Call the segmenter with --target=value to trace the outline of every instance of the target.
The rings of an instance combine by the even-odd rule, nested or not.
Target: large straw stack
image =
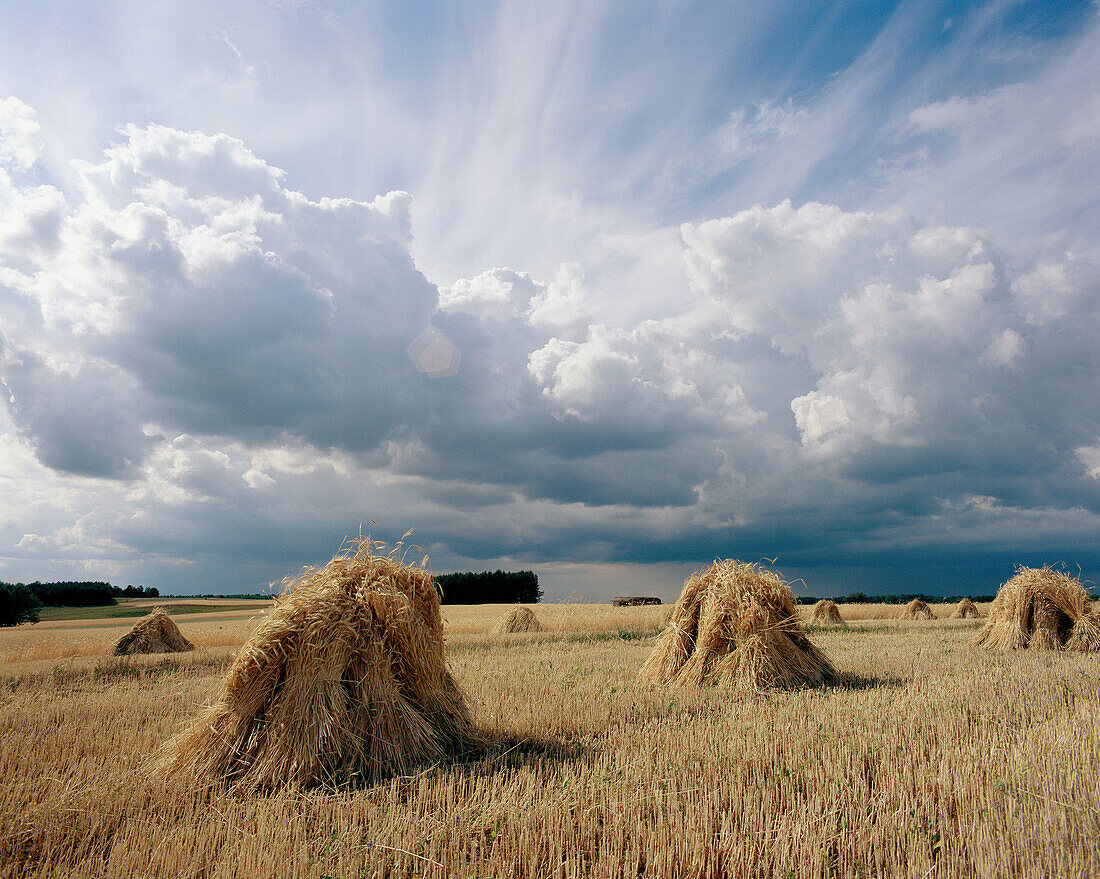
[[[195,647],[182,633],[163,607],[157,606],[116,643],[112,653],[119,656],[141,654],[182,652],[194,651]]]
[[[528,608],[522,605],[517,605],[507,614],[500,619],[493,630],[493,634],[537,633],[542,631],[542,627],[534,613]]]
[[[951,615],[952,619],[980,618],[981,615],[973,601],[967,597],[963,597]]]
[[[834,601],[826,599],[822,599],[814,605],[811,622],[818,625],[846,625],[844,620],[839,611],[838,607]]]
[[[901,618],[905,620],[934,620],[935,616],[927,604],[923,601],[919,599],[913,599],[905,608]]]
[[[478,742],[463,695],[445,665],[439,595],[434,581],[424,569],[407,565],[395,554],[374,554],[381,546],[359,539],[322,569],[308,569],[286,586],[272,612],[243,647],[229,671],[217,701],[167,746],[162,765],[167,771],[186,771],[209,783],[222,779],[244,790],[357,782],[374,779],[467,750]]]
[[[641,670],[639,680],[644,683],[692,687],[710,685],[739,690],[756,690],[767,687],[811,685],[835,680],[836,672],[827,658],[809,641],[799,622],[794,597],[789,585],[772,572],[734,560],[723,560],[688,578],[668,624]]]
[[[1088,652],[1100,650],[1100,615],[1094,610],[1090,612],[1088,595],[1079,580],[1047,566],[1041,569],[1019,567],[1014,577],[1002,585],[995,598],[986,623],[975,639],[974,645],[992,649],[1025,649],[1057,650],[1066,649]]]

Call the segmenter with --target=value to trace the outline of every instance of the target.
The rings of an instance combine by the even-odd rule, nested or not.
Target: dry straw
[[[542,628],[535,614],[528,607],[518,605],[500,619],[493,630],[493,634],[534,633],[541,632]]]
[[[980,618],[981,615],[973,601],[967,597],[963,597],[951,615],[952,619]]]
[[[139,654],[186,652],[194,650],[195,646],[182,633],[163,607],[157,606],[116,643],[112,653],[117,656]]]
[[[987,621],[975,639],[974,645],[992,649],[1032,649],[1055,650],[1066,649],[1088,652],[1100,650],[1100,613],[1096,610],[1089,611],[1088,595],[1080,581],[1048,566],[1038,569],[1020,566],[1013,577],[1000,588],[994,601]]]
[[[464,696],[445,666],[439,592],[427,570],[405,564],[398,548],[383,556],[384,546],[359,538],[321,569],[307,569],[297,578],[284,580],[284,591],[271,612],[242,649],[228,672],[220,696],[193,724],[169,743],[161,761],[163,771],[192,773],[209,784],[222,779],[246,791],[323,783],[337,785],[377,779],[425,762],[438,761],[477,746],[481,740],[472,725]]]
[[[822,599],[814,605],[811,622],[815,624],[824,625],[846,625],[844,620],[839,611],[838,607],[834,601],[826,599]]]
[[[926,603],[919,599],[914,599],[906,605],[901,618],[905,620],[931,620],[935,619],[935,615]]]
[[[774,573],[734,560],[723,560],[695,573],[687,580],[668,625],[638,675],[641,683],[685,686],[715,685],[729,689],[754,690],[769,687],[812,685],[836,680],[836,672],[827,658],[809,641],[799,622],[794,597],[789,585]]]

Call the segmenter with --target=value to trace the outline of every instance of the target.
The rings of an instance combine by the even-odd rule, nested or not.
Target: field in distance
[[[264,601],[252,609],[217,609],[176,619],[199,650],[176,658],[111,659],[103,655],[134,619],[55,622],[0,631],[0,876],[356,877],[361,876],[908,876],[1093,875],[1100,867],[1095,841],[1100,825],[1100,656],[977,651],[967,645],[981,621],[901,622],[893,605],[847,629],[813,629],[811,636],[846,677],[840,686],[740,698],[721,692],[642,689],[632,684],[669,607],[534,606],[546,632],[501,637],[487,634],[507,606],[445,607],[448,661],[474,705],[476,721],[495,741],[486,752],[361,789],[246,797],[155,782],[147,771],[149,759],[178,726],[216,693],[232,655],[261,619]]]
[[[117,605],[91,606],[44,606],[40,612],[40,621],[45,622],[94,619],[103,620],[134,618],[145,616],[156,606],[164,606],[171,616],[196,614],[223,613],[230,610],[250,610],[261,609],[269,604],[270,600],[238,599],[158,598],[119,598]]]

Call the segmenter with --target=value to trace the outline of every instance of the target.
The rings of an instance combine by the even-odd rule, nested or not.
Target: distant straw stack
[[[542,627],[534,613],[528,608],[522,605],[517,605],[507,614],[500,619],[492,631],[493,634],[536,633],[542,631]]]
[[[986,623],[974,640],[974,645],[991,649],[1011,649],[1070,650],[1089,652],[1100,650],[1100,613],[1089,609],[1088,595],[1079,580],[1047,566],[1041,569],[1019,567],[1015,575],[1002,585],[995,598]]]
[[[952,619],[980,618],[981,615],[973,601],[967,597],[963,597],[951,615]]]
[[[374,554],[382,546],[360,539],[321,569],[307,569],[296,579],[284,580],[285,592],[240,652],[226,676],[219,699],[167,746],[162,762],[163,770],[188,772],[209,783],[223,780],[245,790],[351,783],[380,778],[424,762],[439,761],[479,744],[464,697],[445,665],[439,593],[430,575],[422,568],[405,565],[396,550],[388,555]]]
[[[194,651],[195,647],[182,633],[163,607],[156,606],[116,643],[113,649],[113,654],[119,656],[127,655]]]
[[[695,573],[687,580],[668,625],[638,675],[641,683],[690,687],[710,685],[739,690],[756,690],[768,687],[812,685],[835,680],[837,674],[828,659],[809,641],[799,622],[794,597],[789,585],[775,574],[735,560],[723,560]]]
[[[932,620],[936,618],[933,612],[925,602],[919,599],[914,599],[906,605],[901,618],[905,620]]]
[[[844,620],[839,611],[838,607],[834,601],[826,599],[822,599],[814,605],[811,623],[821,625],[846,625]]]

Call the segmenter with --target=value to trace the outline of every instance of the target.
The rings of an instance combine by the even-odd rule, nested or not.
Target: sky
[[[676,597],[686,574],[718,557],[770,562],[803,594],[886,593],[990,594],[1021,565],[1058,564],[1093,581],[1100,573],[1100,6],[1090,2],[493,2],[0,2],[0,580],[102,579],[175,593],[252,592],[330,558],[345,538],[368,533],[391,544],[409,529],[434,570],[535,569],[548,600],[604,600],[619,593]]]

